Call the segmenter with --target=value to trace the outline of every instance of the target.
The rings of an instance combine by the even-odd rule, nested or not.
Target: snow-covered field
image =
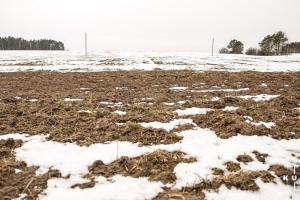
[[[300,55],[296,54],[287,56],[276,56],[270,57],[239,55],[224,55],[216,54],[213,58],[210,54],[191,52],[178,53],[136,52],[121,53],[119,52],[90,52],[88,56],[84,56],[83,52],[67,51],[0,51],[0,72],[27,71],[45,70],[66,72],[71,71],[85,72],[90,71],[103,71],[126,70],[152,70],[156,68],[167,70],[175,70],[190,69],[203,71],[212,70],[241,71],[300,71]]]
[[[292,184],[284,181],[281,177],[300,164],[300,135],[298,126],[299,118],[299,75],[300,67],[300,55],[294,55],[278,57],[254,57],[242,55],[218,55],[212,56],[196,53],[95,53],[85,57],[80,52],[2,51],[0,55],[0,72],[12,72],[21,71],[25,73],[1,73],[0,86],[0,129],[0,144],[4,144],[0,152],[0,174],[10,187],[5,188],[4,192],[15,191],[14,197],[47,200],[147,200],[153,199],[184,200],[189,198],[183,195],[191,195],[193,199],[206,200],[235,200],[300,199],[300,192],[295,192]],[[171,158],[155,157],[153,162],[147,156],[159,152],[172,153]],[[97,73],[31,73],[27,71],[39,71],[78,72],[117,71]],[[268,73],[246,72],[230,73],[221,71],[264,71],[269,72],[280,71],[296,73]],[[144,158],[147,164],[154,162],[155,169],[151,169],[139,164],[140,158]],[[130,168],[127,167],[128,159],[138,159],[138,164]],[[105,171],[93,172],[94,163],[101,167],[107,167]],[[181,153],[192,162],[178,159],[176,152]],[[55,169],[61,175],[52,177],[46,174]],[[133,174],[143,168],[148,173],[140,175]],[[198,190],[204,195],[199,197],[194,192]],[[157,67],[167,71],[151,71]],[[169,71],[167,70],[193,69],[184,71]],[[146,71],[123,72],[135,69]],[[158,175],[155,180],[151,179],[152,174]],[[198,73],[194,71],[219,71]],[[114,168],[115,162],[121,163]],[[208,184],[201,187],[197,184]],[[171,178],[165,174],[171,174]]]

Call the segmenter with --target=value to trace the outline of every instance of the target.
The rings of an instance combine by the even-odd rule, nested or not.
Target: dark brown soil
[[[95,161],[94,164],[89,167],[89,173],[86,177],[92,178],[98,176],[110,177],[114,175],[119,174],[126,176],[137,177],[149,177],[149,180],[154,181],[160,181],[164,183],[173,183],[176,179],[175,175],[173,172],[176,165],[182,162],[185,163],[195,162],[196,160],[192,158],[185,158],[185,154],[181,152],[175,152],[155,151],[155,152],[134,158],[122,157],[108,165],[106,165],[101,161]]]
[[[249,155],[243,154],[245,155],[238,155],[237,157],[237,161],[245,163],[252,162],[253,160],[253,158]]]
[[[230,161],[231,162],[227,162],[225,163],[226,169],[230,172],[236,172],[240,170],[241,168],[239,163],[237,163]]]
[[[259,151],[254,151],[251,153],[255,154],[257,160],[263,163],[265,163],[265,160],[268,156],[268,154],[257,152]]]
[[[296,175],[298,179],[297,180],[300,178],[300,167],[296,168],[296,173],[295,175],[293,169],[289,169],[281,165],[272,165],[269,169],[269,171],[273,171],[276,175],[277,176],[281,179],[283,183],[291,185],[294,185],[294,181],[292,180],[292,176],[294,176]],[[287,181],[283,179],[283,176],[287,176],[288,178],[288,180]]]
[[[187,107],[205,107],[220,109],[226,106],[238,106],[239,108],[236,112],[230,113],[216,110],[205,115],[198,115],[192,118],[200,127],[211,128],[222,138],[227,138],[239,133],[245,135],[268,135],[278,139],[300,138],[300,125],[299,110],[293,109],[299,107],[300,99],[300,73],[270,73],[248,72],[231,73],[225,72],[209,72],[201,73],[189,71],[154,71],[148,72],[133,71],[129,72],[70,73],[29,72],[23,73],[2,73],[0,81],[0,133],[21,132],[31,134],[49,134],[51,139],[64,142],[76,142],[82,145],[87,145],[117,139],[138,142],[145,144],[158,144],[162,138],[167,143],[174,143],[180,139],[175,136],[169,136],[173,139],[168,139],[167,133],[160,130],[150,130],[135,126],[135,130],[152,135],[148,139],[138,136],[131,138],[136,133],[129,130],[130,134],[115,124],[129,122],[133,123],[156,121],[166,122],[178,118],[174,110]],[[250,100],[245,100],[235,97],[239,95],[254,95],[263,93],[270,94],[277,94],[282,96],[266,102],[257,102]],[[256,126],[246,123],[243,116],[251,116],[256,121],[271,121],[276,123],[275,127],[268,129],[263,126]],[[217,89],[213,86],[224,88],[249,88],[249,91],[231,92],[194,92],[206,89]],[[168,88],[176,85],[189,87],[184,91],[175,91]],[[66,97],[73,98],[80,98],[84,101],[76,102],[64,102]],[[104,101],[116,103],[122,102],[122,106],[118,105],[104,105],[99,103]],[[111,113],[116,110],[126,111],[127,115],[121,116]],[[175,102],[174,106],[166,106],[163,102]],[[77,113],[81,110],[90,110],[94,113]],[[220,97],[220,101],[211,101],[211,97]],[[267,83],[268,87],[259,87],[262,82]],[[182,105],[175,103],[183,100],[187,102]],[[39,100],[36,102],[27,101],[34,98]],[[164,136],[157,137],[160,133]]]

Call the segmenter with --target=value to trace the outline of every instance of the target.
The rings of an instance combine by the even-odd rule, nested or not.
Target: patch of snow
[[[258,94],[260,95],[255,95],[253,96],[249,95],[243,96],[239,96],[239,98],[246,99],[251,99],[255,101],[268,101],[272,99],[281,96],[279,95],[274,95],[262,94]]]
[[[116,125],[121,126],[125,124],[126,123],[115,123]]]
[[[183,110],[177,109],[175,112],[180,116],[188,116],[201,114],[205,114],[210,111],[212,111],[212,109],[208,108],[201,108],[194,107],[190,108],[187,108]]]
[[[99,104],[104,105],[106,105],[112,107],[120,107],[124,104],[121,102],[112,103],[114,102],[101,101],[103,102],[99,102]]]
[[[142,126],[146,128],[147,128],[164,129],[168,131],[170,131],[176,128],[181,125],[190,124],[194,124],[192,120],[193,119],[175,119],[175,120],[168,122],[160,122],[154,121],[156,122],[138,123]]]
[[[112,112],[116,114],[122,116],[126,115],[126,112],[117,110],[117,111]]]
[[[218,97],[214,97],[210,100],[213,101],[219,101],[221,99]]]
[[[93,88],[80,88],[80,90],[87,91],[87,90],[91,90]]]
[[[37,99],[30,99],[27,101],[32,102],[37,102],[39,100]]]
[[[18,100],[23,99],[21,97],[17,96],[15,97],[14,98]]]
[[[219,86],[212,86],[212,88],[222,88]]]
[[[227,106],[221,110],[227,112],[232,112],[236,111],[239,107],[230,106]]]
[[[154,99],[152,98],[148,97],[146,98],[142,98],[143,101],[150,101]]]
[[[176,104],[172,102],[173,103],[164,102],[163,104],[168,106],[172,106]]]
[[[177,103],[182,105],[183,104],[187,103],[186,102],[185,100],[181,100],[183,101],[178,101]]]
[[[177,151],[181,151],[192,157],[196,157],[197,161],[192,163],[181,163],[176,166],[174,170],[177,179],[174,188],[179,188],[191,186],[200,182],[205,179],[211,179],[213,176],[212,168],[220,168],[226,171],[224,163],[228,161],[235,161],[238,155],[245,154],[251,155],[254,160],[247,164],[241,164],[242,170],[267,170],[271,165],[278,164],[292,169],[293,165],[299,165],[300,161],[291,154],[300,152],[300,139],[282,140],[278,140],[265,136],[247,136],[239,135],[226,139],[221,139],[212,131],[208,129],[194,128],[195,129],[183,131],[178,134],[184,138],[180,142],[173,144],[147,146],[141,146],[127,142],[113,142],[102,144],[94,144],[87,147],[76,145],[76,144],[47,141],[44,136],[35,136],[25,137],[26,141],[21,147],[15,150],[17,159],[25,161],[28,166],[39,166],[39,172],[44,173],[50,168],[59,170],[63,176],[69,174],[76,179],[75,183],[86,181],[80,178],[88,172],[88,166],[97,160],[101,160],[106,164],[111,162],[122,156],[136,157],[156,150]],[[64,186],[71,180],[65,179],[51,179],[48,183],[48,189],[45,190],[46,195],[42,198],[59,199],[62,197],[73,199],[75,193],[79,198],[83,193],[89,197],[93,197],[94,191],[100,190],[105,195],[107,191],[115,195],[110,189],[110,184],[121,182],[120,186],[116,185],[112,188],[118,188],[123,194],[123,187],[133,195],[146,195],[140,187],[128,190],[128,186],[131,186],[132,181],[137,181],[136,185],[143,185],[147,191],[148,186],[152,188],[146,178],[142,180],[147,182],[142,183],[140,179],[127,178],[120,177],[111,182],[107,179],[97,177],[98,182],[95,187],[82,190],[78,188],[70,189],[70,185]],[[144,123],[145,127],[162,128],[167,130],[171,130],[177,126],[183,124],[192,123],[192,119],[180,119],[166,123],[156,122]],[[254,150],[268,154],[264,164],[255,159]],[[155,192],[148,192],[154,195],[161,190],[162,184],[155,183]],[[2,135],[1,138],[20,137],[19,135],[13,136],[8,136]],[[261,187],[263,191],[268,184],[263,184]],[[111,196],[103,196],[103,198],[113,198]],[[293,189],[289,185],[285,189]],[[139,199],[140,196],[132,196]]]
[[[212,92],[234,92],[247,91],[250,89],[248,88],[241,88],[237,89],[216,89],[200,90],[191,90],[191,92],[197,92],[201,93]]]
[[[255,158],[255,156],[252,152],[256,150],[262,153],[266,153],[269,155],[264,164],[256,160],[247,165],[241,165],[242,170],[266,170],[271,166],[269,165],[279,164],[289,168],[293,167],[294,164],[300,164],[299,160],[291,155],[292,152],[300,152],[300,139],[286,140],[278,140],[265,136],[247,136],[239,135],[226,139],[221,139],[211,130],[198,128],[197,129],[184,131],[178,134],[183,136],[183,140],[179,143],[171,145],[160,145],[159,149],[170,151],[180,150],[190,156],[197,158],[198,161],[191,163],[180,163],[174,169],[177,179],[175,188],[180,188],[186,186],[192,186],[204,179],[209,179],[213,177],[211,168],[218,168],[226,170],[223,164],[228,161],[236,161],[237,156],[245,153]]]
[[[83,182],[80,180],[73,180],[58,178],[53,178],[48,181],[48,188],[44,192],[45,194],[40,195],[40,200],[55,200],[59,199],[70,200],[78,199],[99,200],[120,200],[129,199],[140,200],[151,199],[155,197],[158,193],[162,192],[163,183],[159,182],[151,182],[146,178],[139,178],[125,177],[120,175],[116,175],[109,179],[102,177],[97,177],[95,187],[86,189],[75,188],[71,188],[71,185],[78,184],[78,182]]]
[[[19,169],[14,169],[15,173],[19,173],[23,171]]]
[[[270,129],[275,126],[275,123],[271,122],[264,122],[260,121],[260,122],[255,123],[257,122],[249,122],[252,124],[256,126],[261,126],[262,125],[269,129]]]
[[[253,119],[251,116],[243,116],[246,120],[247,123],[249,123],[254,120]]]
[[[86,110],[79,110],[78,113],[86,113],[91,114],[95,112],[96,111]]]
[[[262,87],[267,87],[269,86],[265,83],[263,83],[259,86]]]
[[[270,129],[271,128],[275,126],[276,126],[276,124],[272,122],[263,122],[261,121],[257,122],[253,122],[253,118],[249,116],[242,116],[247,120],[244,122],[249,123],[256,126],[261,126],[259,125],[265,126],[265,127]]]
[[[170,87],[169,89],[171,90],[182,91],[186,90],[188,87]]]
[[[40,135],[40,136],[25,137],[26,142],[19,148],[15,150],[17,159],[22,160],[26,162],[28,166],[39,166],[38,173],[42,174],[48,171],[49,168],[55,169],[59,170],[64,177],[69,174],[74,175],[82,175],[88,173],[88,166],[92,164],[97,160],[101,160],[107,164],[117,159],[122,156],[134,157],[154,151],[148,147],[141,147],[140,148],[138,144],[134,144],[130,142],[119,142],[117,141],[109,143],[101,144],[94,144],[87,147],[85,146],[81,146],[71,143],[62,143],[51,141],[47,141],[45,136]],[[18,139],[20,137],[17,135]]]
[[[72,102],[83,101],[83,99],[75,98],[65,98],[64,101],[68,102]]]
[[[113,105],[115,103],[104,101],[100,102],[99,103],[99,104],[108,105]]]

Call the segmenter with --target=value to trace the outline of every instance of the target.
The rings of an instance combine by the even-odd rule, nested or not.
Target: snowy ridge
[[[275,71],[300,71],[300,54],[295,54],[287,56],[271,56],[267,57],[261,56],[231,55],[217,54],[213,57],[209,54],[205,53],[189,52],[179,52],[175,53],[161,52],[90,52],[89,56],[84,56],[84,52],[68,51],[2,51],[0,55],[0,72],[31,71],[48,70],[46,71],[74,72],[112,71],[121,70],[153,70],[157,68],[165,70],[178,70],[189,69],[203,71],[211,70],[234,71],[262,71],[266,72]]]

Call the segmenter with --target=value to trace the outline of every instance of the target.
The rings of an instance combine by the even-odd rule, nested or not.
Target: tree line
[[[259,44],[259,48],[255,48],[251,47],[246,50],[245,54],[250,55],[260,55],[265,56],[282,55],[286,55],[292,53],[300,53],[300,42],[294,42],[288,43],[288,38],[285,32],[281,31],[279,31],[271,35],[268,35],[262,39],[262,40]],[[244,44],[240,41],[234,39],[229,42],[229,43],[226,47],[219,50],[219,53],[224,54],[242,54],[244,50]]]
[[[64,44],[61,42],[49,39],[31,40],[26,40],[22,38],[8,37],[0,37],[0,50],[65,50]]]

